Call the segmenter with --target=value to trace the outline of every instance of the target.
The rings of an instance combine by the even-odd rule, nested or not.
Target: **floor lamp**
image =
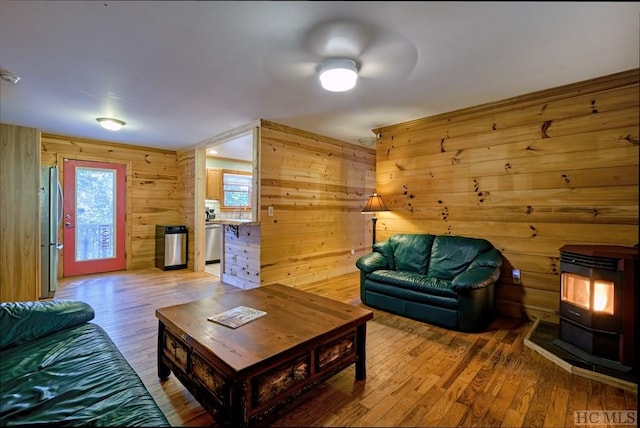
[[[377,220],[376,213],[390,210],[385,206],[381,196],[375,193],[369,197],[365,206],[362,211],[363,214],[373,213],[372,222],[372,233],[373,237],[372,246],[375,245],[376,239],[376,224]]]

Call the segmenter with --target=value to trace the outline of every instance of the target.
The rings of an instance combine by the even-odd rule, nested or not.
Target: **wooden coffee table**
[[[171,371],[178,378],[219,424],[231,426],[246,426],[314,386],[355,363],[355,378],[360,381],[366,377],[365,360],[366,322],[374,317],[371,311],[278,284],[247,290],[238,290],[195,302],[156,309],[156,315],[159,320],[158,349],[158,377],[166,381]],[[239,306],[244,306],[263,311],[267,314],[235,329],[209,321],[206,318]]]

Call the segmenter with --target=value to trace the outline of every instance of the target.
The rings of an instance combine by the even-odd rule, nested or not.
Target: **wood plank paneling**
[[[177,224],[186,225],[188,232],[187,259],[187,266],[189,270],[194,270],[197,258],[196,254],[199,250],[204,248],[204,231],[202,227],[195,227],[203,224],[197,220],[204,220],[200,217],[196,218],[196,208],[200,214],[204,208],[204,194],[200,194],[197,182],[203,180],[204,161],[204,157],[201,157],[201,162],[198,166],[196,158],[196,151],[192,149],[179,150],[177,156],[178,178],[177,184],[178,192],[178,196],[174,199],[178,201],[180,217]]]
[[[261,187],[260,226],[260,285],[278,282],[292,286],[296,286],[333,277],[355,271],[355,259],[370,249],[371,235],[371,218],[361,214],[366,198],[375,191],[375,152],[371,149],[360,147],[267,121],[261,121],[261,144],[260,183]],[[267,211],[268,206],[273,207],[274,216],[269,217]]]
[[[183,224],[184,196],[185,195],[183,173],[178,164],[176,152],[114,143],[104,141],[88,140],[42,133],[42,164],[57,164],[61,171],[61,182],[64,165],[63,158],[125,163],[128,167],[127,176],[127,214],[126,227],[127,269],[151,268],[155,266],[155,224]]]
[[[559,248],[565,244],[603,244],[631,246],[638,243],[639,70],[635,69],[603,77],[374,130],[382,135],[376,146],[376,186],[391,212],[378,214],[378,240],[386,239],[394,233],[431,233],[487,238],[502,251],[505,261],[496,294],[499,310],[506,314],[553,317],[559,301]],[[519,284],[513,283],[511,269],[520,269],[522,277]]]
[[[39,203],[40,191],[40,133],[37,129],[0,123],[0,302],[37,300],[40,294],[40,207]]]

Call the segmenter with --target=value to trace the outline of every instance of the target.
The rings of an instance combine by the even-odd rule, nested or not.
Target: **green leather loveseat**
[[[502,260],[501,253],[489,242],[483,239],[446,235],[416,234],[397,234],[391,236],[387,241],[376,243],[372,252],[361,256],[355,263],[360,272],[360,296],[363,304],[414,319],[460,331],[472,332],[484,330],[494,318],[494,287],[499,277]]]
[[[49,300],[37,302],[12,302],[0,304],[0,426],[24,425],[81,426],[117,426],[122,427],[145,426],[153,427],[170,426],[164,415],[136,373],[101,327],[88,321],[94,318],[94,310],[87,304],[79,301]]]

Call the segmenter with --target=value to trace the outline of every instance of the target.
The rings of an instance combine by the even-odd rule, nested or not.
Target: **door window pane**
[[[115,258],[115,221],[116,171],[107,169],[76,167],[76,261],[103,259]]]

